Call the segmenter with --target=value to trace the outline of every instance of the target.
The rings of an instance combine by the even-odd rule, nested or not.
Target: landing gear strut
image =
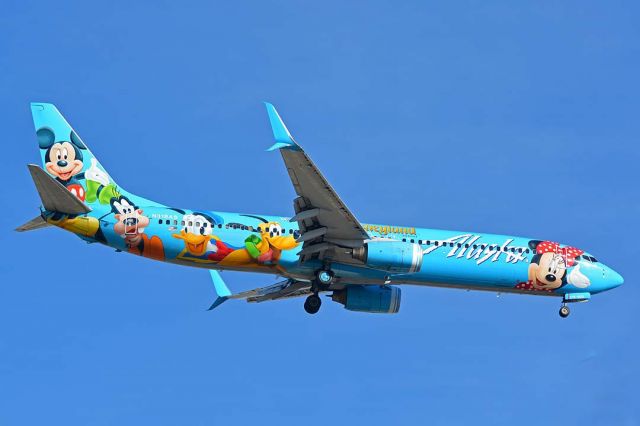
[[[559,315],[563,318],[565,318],[569,316],[570,312],[570,310],[566,303],[563,303],[559,311]]]
[[[318,294],[321,291],[328,290],[334,279],[334,273],[329,269],[321,269],[315,272],[315,278],[312,283],[311,290],[313,294],[307,297],[304,306],[305,311],[310,314],[315,314],[319,311],[321,304],[321,300]]]
[[[313,294],[309,296],[308,296],[306,300],[305,299],[304,307],[305,311],[310,314],[316,314],[319,310],[321,306],[321,300],[318,294]]]

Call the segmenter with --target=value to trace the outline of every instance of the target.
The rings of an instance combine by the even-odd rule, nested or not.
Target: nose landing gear
[[[559,311],[559,313],[560,317],[565,318],[569,316],[570,312],[570,310],[566,303],[563,303]]]

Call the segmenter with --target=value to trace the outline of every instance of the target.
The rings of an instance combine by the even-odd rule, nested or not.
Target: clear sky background
[[[0,13],[0,113],[4,138],[0,193],[3,226],[0,236],[0,425],[63,425],[402,424],[640,425],[638,221],[639,214],[640,12],[637,2],[552,1],[334,2],[37,2],[8,0]],[[117,181],[132,192],[180,207],[292,215],[293,190],[278,154],[264,152],[273,140],[262,101],[274,102],[288,126],[361,221],[510,234],[555,240],[586,249],[626,277],[624,286],[573,307],[569,320],[558,318],[558,299],[410,287],[404,287],[401,312],[394,316],[357,314],[327,300],[316,317],[304,313],[301,299],[256,305],[229,302],[214,312],[205,311],[215,296],[207,272],[150,261],[86,243],[55,228],[20,235],[11,229],[38,214],[39,201],[25,165],[40,160],[28,102],[54,102]],[[274,283],[272,276],[224,273],[231,288],[236,291]]]

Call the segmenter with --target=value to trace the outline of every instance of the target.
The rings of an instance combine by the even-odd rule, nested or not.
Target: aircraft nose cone
[[[607,275],[607,283],[609,288],[614,288],[619,286],[623,284],[624,280],[622,276],[614,270],[610,269],[608,274]]]

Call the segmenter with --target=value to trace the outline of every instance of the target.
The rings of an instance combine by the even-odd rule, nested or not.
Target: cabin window
[[[183,219],[181,222],[181,226],[184,226],[185,225],[185,221]]]
[[[410,240],[411,243],[415,243],[415,240],[413,239]]]
[[[402,241],[405,242],[406,242],[406,238],[403,238]]]
[[[159,225],[160,224],[164,223],[163,222],[162,219],[158,220]]]

